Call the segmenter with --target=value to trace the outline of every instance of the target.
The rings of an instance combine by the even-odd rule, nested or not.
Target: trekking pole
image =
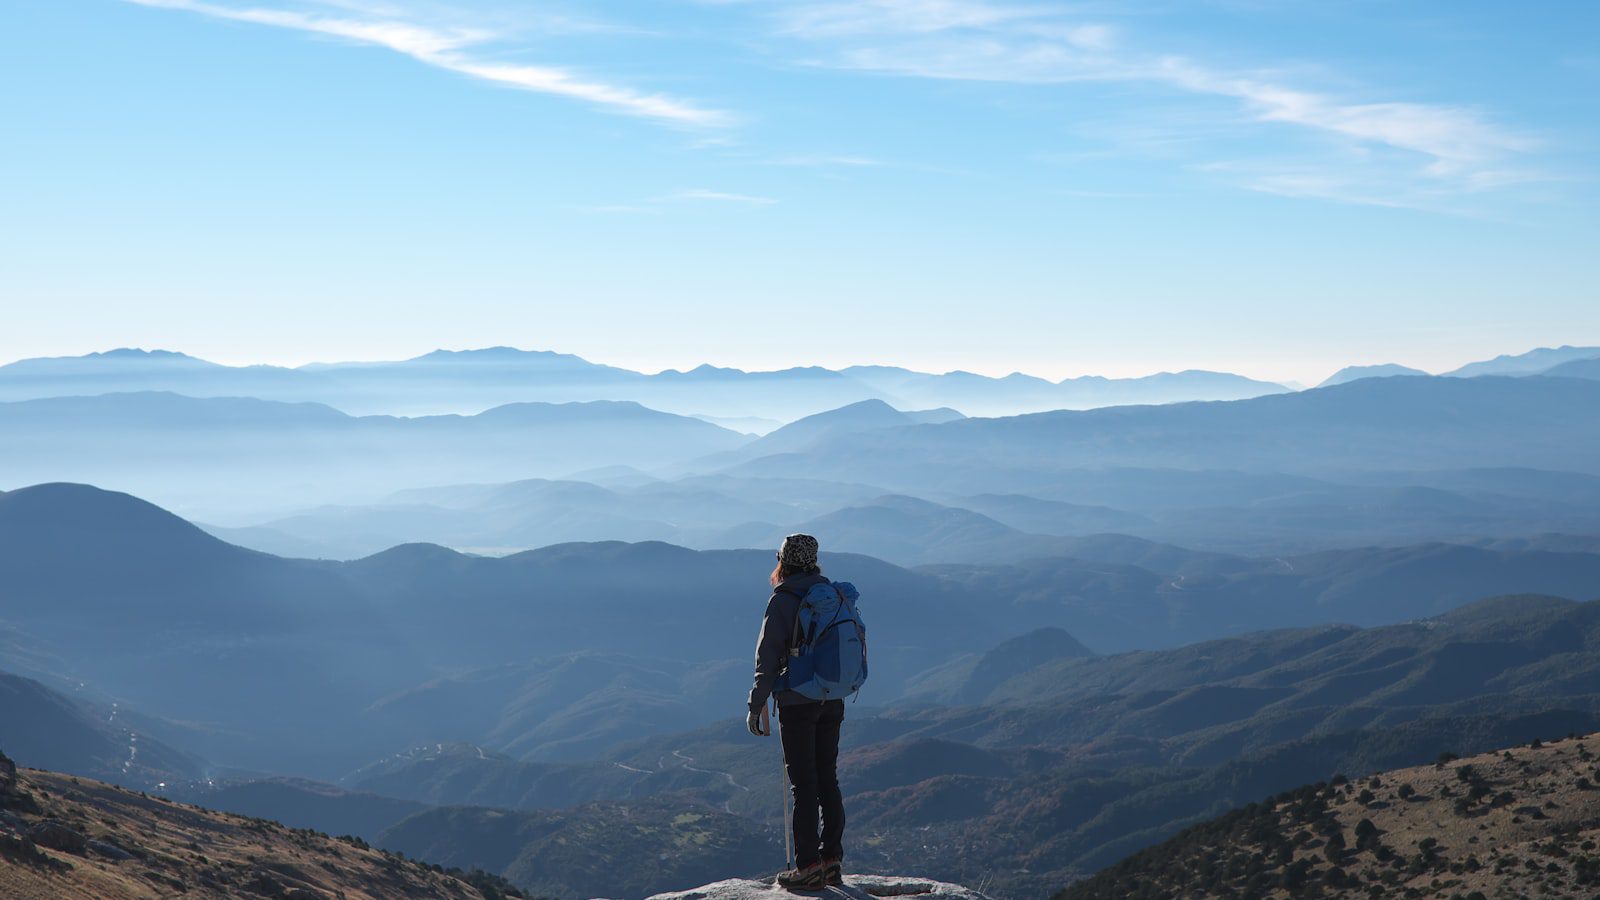
[[[784,811],[784,828],[786,859],[786,866],[793,869],[796,865],[794,851],[792,817],[793,813],[790,808],[791,794],[786,766],[782,766],[783,772],[782,786]]]
[[[790,790],[786,766],[780,753],[780,766],[782,799],[781,804],[783,812],[783,829],[785,845],[786,863],[787,868],[794,868],[793,830],[790,815]],[[770,735],[772,732],[770,715],[767,706],[762,707],[762,729]]]

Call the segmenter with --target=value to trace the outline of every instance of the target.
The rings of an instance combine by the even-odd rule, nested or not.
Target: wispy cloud
[[[854,168],[878,167],[885,164],[881,161],[870,157],[841,155],[800,155],[774,158],[766,161],[768,165],[809,168],[827,168],[831,167]]]
[[[823,37],[898,32],[924,34],[961,29],[984,28],[1034,21],[1049,15],[1047,11],[958,0],[852,0],[848,2],[816,2],[812,0],[784,8],[779,14],[787,31],[809,37]]]
[[[703,189],[682,189],[653,199],[652,202],[662,203],[707,201],[753,205],[772,205],[778,203],[776,199],[767,197]]]
[[[640,202],[603,204],[579,207],[579,211],[591,214],[616,215],[659,215],[672,206],[696,203],[715,203],[759,207],[775,205],[778,201],[774,198],[699,188],[686,188],[647,198]]]
[[[657,206],[633,204],[602,204],[578,207],[578,212],[600,215],[660,215],[661,209]]]
[[[209,17],[323,35],[385,48],[433,67],[501,85],[583,101],[614,112],[689,126],[723,126],[732,118],[725,112],[666,95],[649,93],[588,78],[559,67],[500,62],[472,52],[504,37],[498,31],[468,26],[438,26],[407,19],[398,10],[342,0],[324,4],[337,12],[320,12],[299,8],[241,7],[194,0],[124,0],[142,6],[185,11]]]
[[[1243,187],[1304,196],[1329,196],[1342,184],[1364,181],[1363,187],[1342,197],[1357,202],[1400,202],[1380,196],[1389,190],[1413,191],[1419,181],[1426,192],[1479,192],[1538,177],[1517,159],[1538,148],[1537,140],[1497,125],[1478,109],[1468,106],[1386,100],[1359,100],[1285,83],[1281,77],[1208,64],[1192,58],[1137,49],[1121,31],[1103,23],[1075,21],[1070,15],[1042,4],[1004,5],[983,0],[860,0],[825,2],[781,2],[774,15],[778,32],[828,48],[818,65],[922,78],[1031,84],[1087,82],[1142,83],[1238,104],[1234,120],[1265,127],[1287,126],[1342,141],[1347,148],[1371,151],[1360,165],[1346,152],[1335,162],[1344,172],[1338,179],[1316,170],[1287,175],[1279,172],[1239,181]],[[1297,181],[1320,190],[1284,190]],[[1369,177],[1354,174],[1364,166]]]

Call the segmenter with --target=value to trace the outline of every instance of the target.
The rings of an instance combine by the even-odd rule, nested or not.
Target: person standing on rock
[[[757,645],[754,684],[748,698],[748,729],[754,736],[770,735],[764,716],[769,696],[777,707],[785,766],[793,797],[794,868],[778,875],[778,886],[795,890],[817,890],[841,884],[845,814],[836,770],[845,698],[859,690],[867,674],[865,628],[855,605],[860,596],[852,584],[826,580],[818,563],[819,541],[808,534],[791,534],[783,540],[769,581],[772,587]]]

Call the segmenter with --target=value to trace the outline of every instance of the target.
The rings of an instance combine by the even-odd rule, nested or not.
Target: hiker
[[[793,795],[793,868],[778,875],[778,886],[798,890],[820,890],[829,885],[841,885],[845,814],[836,770],[845,697],[857,690],[866,677],[865,629],[854,606],[858,594],[851,584],[824,579],[818,561],[818,539],[807,534],[791,534],[783,540],[770,579],[772,589],[757,645],[754,684],[748,698],[748,730],[757,737],[771,734],[765,715],[769,695],[777,706],[785,768]]]

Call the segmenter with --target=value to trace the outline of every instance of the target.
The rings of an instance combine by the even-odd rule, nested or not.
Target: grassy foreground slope
[[[350,900],[402,897],[483,900],[522,895],[494,876],[448,872],[369,847],[360,841],[289,828],[269,821],[216,812],[145,795],[95,781],[45,771],[16,769],[10,759],[0,754],[0,896],[14,900],[91,897],[112,900],[174,896],[304,898],[341,897]]]
[[[1592,897],[1600,894],[1600,733],[1460,758],[1445,752],[1435,764],[1302,787],[1185,830],[1166,842],[1139,852],[1056,895],[1055,900],[1227,897],[1404,897],[1409,898]]]

